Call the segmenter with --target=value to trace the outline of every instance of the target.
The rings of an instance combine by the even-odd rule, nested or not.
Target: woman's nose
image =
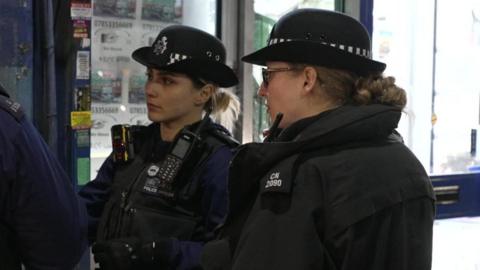
[[[147,82],[145,85],[145,92],[146,96],[148,96],[152,97],[156,95],[156,94],[151,84]]]
[[[257,92],[257,95],[263,97],[267,96],[266,95],[266,91],[267,91],[265,86],[263,82],[262,82]]]

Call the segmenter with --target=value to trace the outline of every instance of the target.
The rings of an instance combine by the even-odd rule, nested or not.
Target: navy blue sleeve
[[[214,238],[214,229],[223,222],[227,212],[228,206],[228,170],[230,161],[233,155],[232,150],[226,146],[220,148],[210,157],[205,166],[202,174],[199,180],[202,186],[203,191],[202,200],[202,208],[204,219],[203,225],[206,229],[205,239],[208,241]],[[174,239],[172,241],[172,259],[175,269],[181,270],[190,269],[195,269],[199,267],[201,254],[204,242],[182,241]]]
[[[80,190],[79,195],[82,202],[84,204],[88,214],[88,236],[89,244],[92,244],[96,238],[96,233],[103,210],[103,209],[111,194],[111,187],[114,175],[114,164],[111,154],[104,162],[100,168],[96,177],[94,180],[89,182]]]
[[[36,269],[40,270],[53,269],[72,269],[79,260],[86,246],[86,214],[75,193],[72,183],[37,131],[30,122],[24,118],[19,122],[4,112],[0,111],[0,193],[1,197],[0,206],[0,216],[15,232],[15,241],[20,258],[26,269]]]

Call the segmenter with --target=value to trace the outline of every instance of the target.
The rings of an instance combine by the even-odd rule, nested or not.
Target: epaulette
[[[6,111],[10,114],[18,121],[19,121],[23,118],[24,114],[24,112],[20,104],[2,95],[0,95],[0,109],[2,109]]]

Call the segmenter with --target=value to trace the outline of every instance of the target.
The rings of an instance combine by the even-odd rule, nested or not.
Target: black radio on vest
[[[174,180],[182,168],[184,163],[190,156],[193,150],[201,139],[200,134],[204,125],[209,119],[209,111],[207,113],[194,132],[192,132],[185,128],[181,130],[175,139],[168,153],[163,161],[159,165],[159,167],[154,166],[150,167],[153,171],[148,172],[151,181],[146,181],[146,182],[143,188],[146,193],[155,193],[163,195],[168,198],[173,198],[175,195],[174,188]]]

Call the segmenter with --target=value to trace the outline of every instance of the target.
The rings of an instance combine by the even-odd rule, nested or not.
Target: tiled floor
[[[439,220],[435,221],[433,241],[433,261],[432,270],[480,270],[480,217],[468,218],[464,217],[460,218]]]

